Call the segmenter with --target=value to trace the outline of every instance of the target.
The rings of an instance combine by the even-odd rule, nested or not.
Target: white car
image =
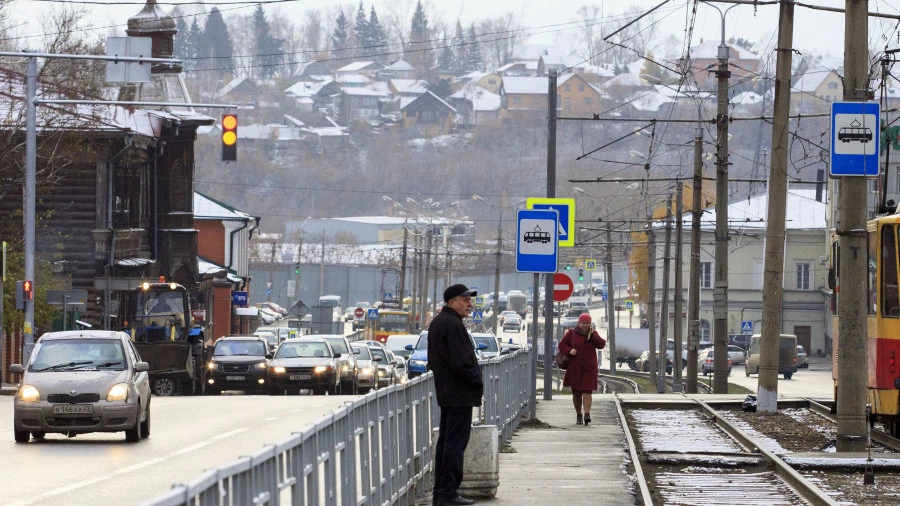
[[[518,314],[514,311],[503,311],[500,315],[498,320],[500,324],[503,324],[506,318],[506,317],[511,315],[516,317],[517,318],[518,318]]]
[[[740,364],[744,364],[746,361],[746,356],[744,351],[741,347],[734,345],[728,345],[728,356],[734,365]]]

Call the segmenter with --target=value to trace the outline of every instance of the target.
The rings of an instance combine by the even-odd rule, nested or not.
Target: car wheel
[[[354,376],[351,388],[351,392],[350,393],[354,395],[358,395],[359,391],[358,381],[358,370],[357,372]]]
[[[146,408],[146,416],[144,421],[140,423],[141,429],[141,438],[145,439],[149,437],[150,433],[151,425],[151,415],[149,401]]]
[[[168,377],[163,377],[161,378],[157,378],[153,383],[153,394],[162,397],[175,395],[176,387],[175,381]]]
[[[30,437],[30,433],[27,431],[22,431],[14,430],[14,438],[16,443],[27,443]]]
[[[792,378],[792,374],[794,373],[784,373],[784,377],[785,379],[790,380]]]
[[[368,393],[371,389],[372,388],[361,387],[363,388],[359,388],[359,392],[357,392],[361,395],[364,395]]]
[[[125,431],[126,441],[130,443],[134,443],[139,442],[142,438],[142,425],[139,419],[137,419],[133,428]]]
[[[750,373],[749,368],[746,363],[745,366],[745,376],[748,377],[750,376]]]
[[[32,432],[31,435],[35,440],[42,440],[45,438],[46,434],[45,432]]]

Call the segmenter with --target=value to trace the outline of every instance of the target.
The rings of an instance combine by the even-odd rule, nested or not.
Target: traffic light
[[[300,265],[301,264],[297,263],[295,265],[295,275],[299,275],[300,273]]]
[[[26,300],[34,300],[33,288],[33,284],[31,280],[23,281],[23,298]]]
[[[584,278],[583,268],[579,268],[578,271],[578,280],[583,282]]]
[[[236,161],[237,146],[237,130],[238,122],[236,114],[224,114],[222,117],[222,161]]]
[[[571,266],[570,265],[566,265],[565,268],[566,271],[571,270]]]

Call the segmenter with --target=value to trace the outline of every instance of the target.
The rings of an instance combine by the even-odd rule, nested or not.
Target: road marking
[[[215,441],[221,440],[246,431],[250,429],[245,427],[237,429],[215,436],[210,440]]]
[[[164,456],[159,458],[151,459],[144,462],[140,463],[114,471],[113,474],[118,474],[129,473],[136,470],[163,462],[167,460]]]
[[[180,450],[173,452],[168,455],[172,456],[176,456],[185,454],[204,447],[209,445],[213,442],[209,441],[204,441],[185,447]]]
[[[34,498],[31,501],[20,504],[32,504],[41,500],[45,499],[81,488],[89,486],[109,479],[112,476],[104,476],[92,478],[78,482],[46,492]]]
[[[263,419],[265,421],[272,421],[277,420],[281,417],[268,417]]]

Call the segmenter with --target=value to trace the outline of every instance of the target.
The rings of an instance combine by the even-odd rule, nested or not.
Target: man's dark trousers
[[[434,497],[449,499],[456,497],[463,477],[463,471],[464,453],[470,437],[472,421],[473,407],[441,407],[440,426],[435,458],[435,476]]]

